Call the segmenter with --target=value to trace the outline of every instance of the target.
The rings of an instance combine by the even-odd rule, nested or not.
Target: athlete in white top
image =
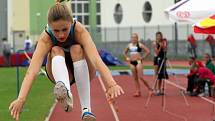
[[[127,63],[128,62],[132,72],[134,78],[135,86],[136,90],[133,96],[136,97],[137,97],[141,96],[140,87],[139,79],[140,80],[145,84],[145,85],[148,89],[152,91],[152,89],[149,85],[145,79],[144,81],[143,74],[143,67],[142,60],[146,58],[149,54],[150,52],[148,48],[145,45],[138,41],[138,37],[137,33],[133,33],[131,36],[131,43],[129,43],[127,47],[126,47],[124,51],[124,55],[126,59]],[[144,56],[142,56],[141,52],[143,51],[144,52]]]

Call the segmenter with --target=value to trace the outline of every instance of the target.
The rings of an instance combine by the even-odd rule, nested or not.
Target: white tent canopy
[[[166,9],[165,10],[166,15],[168,16],[171,21],[178,22],[192,22],[194,23],[215,13],[215,0],[183,0],[171,6]]]

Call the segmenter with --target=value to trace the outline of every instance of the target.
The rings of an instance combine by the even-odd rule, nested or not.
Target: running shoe
[[[96,121],[96,117],[95,116],[92,112],[86,111],[85,111],[82,116],[82,121]]]
[[[72,110],[73,106],[73,97],[71,93],[69,92],[68,92],[67,88],[66,88],[64,83],[62,82],[57,82],[54,88],[54,93],[55,97],[61,105],[65,112],[68,112]]]

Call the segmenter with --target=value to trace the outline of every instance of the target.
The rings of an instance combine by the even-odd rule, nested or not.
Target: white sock
[[[71,92],[70,85],[68,70],[66,66],[65,59],[63,56],[54,56],[52,59],[52,73],[54,78],[56,82],[56,83],[60,81],[64,83],[68,91]]]
[[[87,108],[91,113],[90,97],[90,85],[89,72],[86,60],[84,58],[83,60],[77,61],[73,63],[74,67],[74,75],[75,79],[78,92],[80,100],[81,105],[82,113],[84,113],[84,110],[82,109]]]

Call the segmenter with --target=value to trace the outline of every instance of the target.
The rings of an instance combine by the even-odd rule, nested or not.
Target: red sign
[[[179,11],[176,13],[176,17],[177,16],[180,18],[189,18],[190,16],[190,12],[186,11]]]

